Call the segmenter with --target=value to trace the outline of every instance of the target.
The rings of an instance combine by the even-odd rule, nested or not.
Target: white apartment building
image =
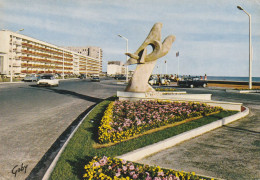
[[[23,73],[27,74],[34,73],[48,73],[71,74],[77,74],[75,75],[84,74],[89,75],[95,74],[99,74],[102,70],[101,60],[99,59],[84,55],[43,41],[14,32],[6,30],[0,30],[0,74],[18,76]]]
[[[100,61],[100,66],[102,71],[102,62],[103,52],[101,48],[100,47],[90,46],[76,47],[72,46],[70,47],[65,47],[66,49],[77,52],[77,53],[87,56],[97,59],[101,60]],[[100,72],[101,74],[101,71]]]
[[[114,75],[125,74],[126,72],[126,68],[127,67],[123,66],[123,62],[119,61],[108,61],[107,68],[107,75]]]

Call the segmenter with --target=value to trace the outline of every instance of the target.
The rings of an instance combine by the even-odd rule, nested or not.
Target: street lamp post
[[[249,89],[252,89],[252,51],[251,36],[251,15],[247,12],[240,6],[237,6],[238,9],[243,11],[248,15],[249,19]]]
[[[13,38],[14,36],[12,31],[11,36],[12,41],[11,46],[11,69],[10,78],[10,82],[13,82]],[[16,33],[17,33],[24,30],[25,29],[21,29],[15,32]]]
[[[126,53],[128,53],[128,39],[125,37],[119,34],[118,36],[126,40]],[[126,64],[126,82],[128,82],[128,67]],[[126,63],[128,58],[126,54]]]
[[[64,49],[63,51],[63,60],[62,73],[62,78],[64,81]]]

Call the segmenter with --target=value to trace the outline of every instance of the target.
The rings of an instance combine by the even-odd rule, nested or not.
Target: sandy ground
[[[210,83],[209,82],[208,87],[220,87],[225,88],[240,89],[247,89],[248,87],[248,85],[241,85],[227,84],[220,84]],[[260,89],[260,86],[252,86],[253,89]]]

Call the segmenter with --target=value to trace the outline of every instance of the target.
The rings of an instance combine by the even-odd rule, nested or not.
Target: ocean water
[[[244,81],[248,82],[249,81],[249,77],[238,77],[222,76],[208,76],[207,79],[210,80],[217,80],[232,81]],[[252,77],[252,81],[255,82],[260,82],[260,77]]]

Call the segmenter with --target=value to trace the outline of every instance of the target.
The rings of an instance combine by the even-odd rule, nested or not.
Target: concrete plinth
[[[241,111],[241,109],[242,103],[238,103],[219,101],[212,101],[211,98],[211,94],[186,94],[186,92],[185,91],[181,92],[155,92],[139,93],[131,92],[117,91],[117,95],[119,98],[119,100],[127,100],[132,101],[145,100],[149,100],[174,101],[196,102],[201,103],[205,103],[211,106],[219,106],[226,110],[230,110]]]
[[[117,95],[119,98],[119,100],[126,100],[135,101],[144,99],[147,100],[155,99],[162,100],[168,100],[166,99],[173,100],[191,100],[189,99],[198,100],[211,100],[211,94],[186,94],[186,91],[180,91],[166,92],[168,91],[162,92],[149,92],[143,93],[131,92],[117,91]]]

